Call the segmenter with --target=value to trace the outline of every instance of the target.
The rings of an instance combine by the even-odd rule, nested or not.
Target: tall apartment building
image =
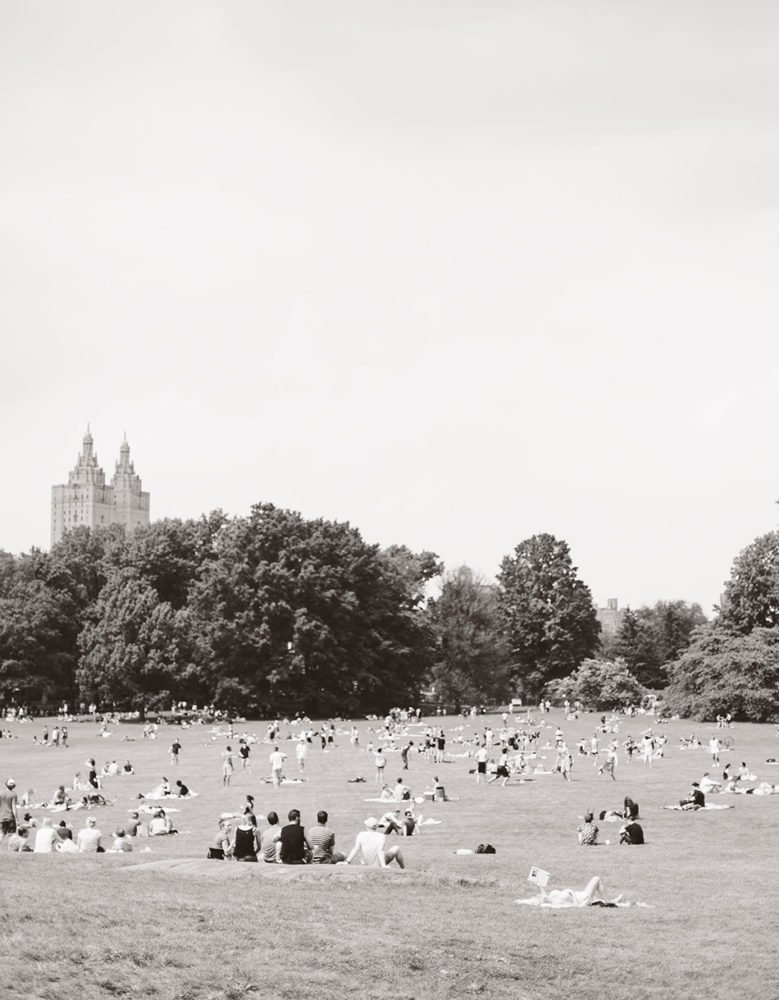
[[[88,427],[75,469],[69,474],[68,483],[52,486],[51,535],[52,545],[59,541],[67,531],[80,525],[96,527],[122,523],[128,531],[149,523],[150,494],[142,491],[142,483],[130,459],[130,449],[125,436],[110,485],[106,485],[105,474],[98,462],[97,453],[93,451],[93,439]]]
[[[601,625],[602,635],[612,637],[617,633],[624,617],[625,610],[619,608],[618,598],[608,598],[606,608],[596,608],[596,615]]]

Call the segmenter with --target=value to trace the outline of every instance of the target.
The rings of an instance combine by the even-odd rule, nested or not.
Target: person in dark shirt
[[[280,838],[280,860],[282,864],[291,864],[298,865],[308,863],[312,853],[311,846],[300,823],[301,814],[299,810],[293,809],[288,812],[289,823],[281,829]]]
[[[638,822],[632,821],[623,826],[620,832],[619,844],[636,845],[642,845],[645,843],[643,829]]]
[[[680,800],[680,806],[687,809],[696,809],[705,807],[705,798],[704,794],[700,789],[698,782],[693,782],[687,799]]]
[[[632,821],[637,819],[639,814],[639,809],[638,804],[629,797],[625,797],[622,816],[627,820]]]

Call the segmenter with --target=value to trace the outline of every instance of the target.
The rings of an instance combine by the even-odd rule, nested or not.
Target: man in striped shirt
[[[335,842],[335,837],[332,831],[327,827],[328,815],[326,811],[322,810],[317,813],[317,825],[310,827],[307,833],[308,839],[312,849],[312,864],[333,864],[345,860],[345,855],[334,850]]]

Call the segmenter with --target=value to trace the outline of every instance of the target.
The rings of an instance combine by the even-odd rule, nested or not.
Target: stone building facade
[[[111,483],[106,485],[105,473],[98,463],[98,457],[93,448],[93,439],[88,427],[75,469],[69,474],[68,483],[52,486],[51,527],[51,541],[53,546],[69,530],[82,524],[92,528],[122,523],[128,531],[149,523],[150,495],[142,490],[142,481],[135,471],[126,437],[122,444]]]
[[[596,609],[596,614],[601,626],[602,635],[605,637],[613,637],[618,631],[624,617],[625,610],[619,608],[618,598],[608,598],[606,607]]]

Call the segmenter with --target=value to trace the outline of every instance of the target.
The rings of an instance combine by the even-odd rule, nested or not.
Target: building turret
[[[97,527],[117,523],[122,524],[129,530],[149,522],[149,494],[142,491],[142,484],[129,457],[130,450],[125,435],[111,485],[106,485],[104,472],[99,464],[97,453],[93,450],[94,442],[88,424],[75,468],[69,473],[68,484],[52,486],[51,541],[55,545],[67,531],[79,526]]]

